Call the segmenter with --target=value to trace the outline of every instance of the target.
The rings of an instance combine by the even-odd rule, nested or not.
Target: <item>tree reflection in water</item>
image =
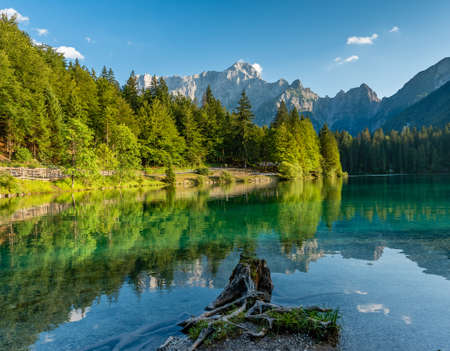
[[[199,191],[117,192],[75,194],[73,198],[67,195],[56,198],[40,197],[6,200],[0,204],[0,349],[26,349],[35,342],[38,334],[74,318],[74,311],[82,315],[93,302],[105,294],[112,300],[116,299],[120,288],[125,282],[130,283],[138,294],[146,289],[171,289],[175,285],[192,283],[176,277],[177,273],[193,270],[199,280],[206,274],[213,277],[208,286],[214,285],[214,277],[225,258],[236,251],[258,254],[258,242],[262,234],[278,235],[279,245],[267,254],[295,264],[294,268],[306,271],[309,261],[317,259],[330,252],[340,252],[345,256],[376,260],[389,240],[393,246],[411,246],[409,238],[380,237],[376,239],[358,236],[350,230],[343,237],[335,238],[331,229],[336,225],[362,219],[366,222],[379,220],[408,227],[408,222],[430,222],[441,216],[449,216],[446,208],[436,211],[434,203],[443,199],[439,183],[425,183],[418,187],[403,184],[398,192],[393,192],[389,181],[376,181],[376,192],[363,182],[343,186],[342,180],[324,180],[315,182],[280,183],[276,186],[257,188],[247,185],[225,188],[204,189]],[[434,246],[435,240],[423,242],[428,250],[450,252],[449,239],[437,237],[438,243]],[[322,223],[330,230],[330,237],[315,238],[318,226]],[[421,256],[413,246],[410,257],[416,256],[419,263]],[[287,270],[287,263],[273,269]]]

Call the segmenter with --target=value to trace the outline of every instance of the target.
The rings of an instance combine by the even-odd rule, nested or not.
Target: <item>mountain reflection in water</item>
[[[10,199],[0,201],[0,350],[25,350],[38,341],[36,349],[44,349],[56,341],[49,332],[66,323],[80,323],[96,315],[94,304],[117,303],[127,295],[123,289],[129,286],[136,296],[153,292],[173,292],[187,288],[196,288],[219,289],[224,286],[241,252],[257,255],[267,260],[276,281],[278,274],[296,276],[297,272],[308,272],[312,263],[334,258],[358,260],[372,264],[382,259],[386,249],[393,254],[400,252],[426,273],[450,279],[450,176],[429,177],[352,178],[344,185],[341,180],[308,182],[282,183],[268,187],[237,185],[233,187],[177,191],[151,191],[95,192],[81,194]],[[390,314],[390,309],[381,303],[360,303],[356,308],[360,314]],[[297,298],[281,283],[274,293],[275,297],[288,302]],[[412,323],[411,316],[403,315],[402,320],[407,326]],[[350,292],[364,297],[368,292],[354,289]],[[126,331],[115,325],[111,334]],[[94,336],[100,325],[94,324],[90,330]],[[313,290],[309,296],[305,290],[303,297],[316,296]],[[77,347],[90,346],[80,341]],[[311,279],[315,276],[313,271],[307,275]],[[179,313],[186,311],[179,305]],[[158,312],[159,306],[150,305]],[[344,289],[340,294],[351,293]],[[208,301],[199,301],[205,306]]]

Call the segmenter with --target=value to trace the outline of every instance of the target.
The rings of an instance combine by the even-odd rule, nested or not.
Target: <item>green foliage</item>
[[[4,172],[0,173],[0,193],[4,194],[7,193],[18,193],[19,191],[18,181],[12,176],[8,173]]]
[[[214,331],[209,335],[205,341],[205,345],[213,345],[219,342],[228,338],[232,338],[237,336],[241,333],[241,329],[230,323],[222,322],[223,321],[214,323],[212,327],[213,327]]]
[[[274,119],[271,125],[272,128],[278,128],[284,124],[288,123],[289,119],[289,112],[287,108],[284,100],[282,100],[276,114]]]
[[[127,126],[123,124],[113,126],[111,134],[111,147],[117,160],[117,164],[116,168],[117,174],[121,179],[124,179],[135,176],[130,172],[133,172],[140,167],[140,150],[137,138]]]
[[[98,168],[101,170],[106,171],[113,171],[117,169],[119,165],[119,161],[118,161],[116,156],[116,152],[112,151],[105,143],[101,143],[103,144],[98,145],[95,152],[97,161]]]
[[[302,178],[303,174],[301,166],[297,164],[293,164],[286,161],[282,161],[279,166],[278,169],[280,176],[284,179],[290,180]]]
[[[211,326],[213,330],[211,334],[205,339],[204,344],[207,345],[212,345],[225,339],[235,337],[241,333],[241,329],[230,323],[220,321],[211,323]],[[191,340],[195,341],[199,336],[202,331],[209,326],[208,321],[200,321],[188,330],[188,335]]]
[[[92,148],[92,143],[93,137],[92,133],[86,125],[78,119],[73,118],[69,121],[66,133],[66,140],[69,146],[69,157],[67,158],[65,172],[72,177],[72,186],[74,183],[74,178],[80,178],[86,181],[90,180],[98,174],[97,164],[95,154]]]
[[[268,133],[269,143],[271,151],[271,158],[278,166],[279,173],[286,179],[293,179],[301,177],[309,178],[319,176],[322,172],[322,156],[320,150],[320,146],[319,139],[310,120],[306,118],[300,118],[295,107],[289,114],[285,104],[281,104],[277,112],[277,116]]]
[[[170,162],[174,164],[181,164],[183,160],[182,155],[185,148],[185,140],[179,135],[174,121],[171,115],[168,107],[158,100],[156,100],[151,106],[145,101],[140,109],[138,117],[141,122],[142,120],[143,131],[141,135],[142,148],[142,152],[144,163],[150,165],[159,165],[166,164]]]
[[[249,161],[249,149],[252,141],[251,136],[251,131],[253,127],[253,123],[252,123],[254,116],[251,110],[251,105],[249,100],[244,90],[243,90],[235,113],[234,114],[234,141],[236,153],[235,156],[237,161],[241,163],[246,168]]]
[[[255,166],[272,161],[278,164],[284,161],[301,166],[304,175],[321,174],[321,159],[318,138],[309,120],[300,120],[296,110],[289,112],[283,101],[271,128],[256,126],[249,98],[243,90],[235,111],[231,115],[223,106],[208,86],[200,105],[186,97],[170,95],[165,79],[153,77],[149,88],[142,92],[138,92],[136,76],[133,71],[124,87],[120,87],[111,68],[104,67],[99,75],[77,62],[67,61],[51,47],[34,45],[29,36],[18,28],[15,22],[4,17],[0,21],[0,140],[9,159],[28,150],[37,163],[64,168],[71,175],[73,185],[78,180],[87,183],[94,181],[100,170],[111,171],[120,180],[133,176],[143,166],[161,167],[170,163],[175,166],[198,167],[206,162],[244,166]]]
[[[334,135],[328,128],[326,123],[322,128],[319,134],[320,142],[320,146],[322,157],[322,168],[325,174],[329,176],[342,176],[342,168],[340,160],[340,156],[338,146]]]
[[[273,328],[277,333],[303,333],[308,335],[317,340],[331,342],[336,342],[338,337],[339,329],[337,322],[339,315],[338,311],[334,310],[327,312],[309,311],[300,307],[292,309],[288,312],[282,311],[268,311],[267,314],[274,319]]]
[[[14,154],[14,160],[23,163],[27,163],[31,161],[32,159],[32,155],[30,151],[26,148],[22,147],[18,147]]]
[[[232,184],[235,180],[235,179],[232,174],[226,171],[222,171],[219,176],[219,183],[224,184]]]
[[[198,175],[195,179],[195,185],[200,187],[204,185],[205,185],[206,181],[206,176],[200,175]]]
[[[415,173],[446,172],[450,171],[450,159],[447,154],[450,149],[450,123],[443,128],[424,127],[420,129],[404,127],[400,133],[394,130],[385,134],[383,130],[379,129],[372,133],[366,129],[355,137],[344,131],[336,133],[343,169],[349,173]]]
[[[188,333],[189,337],[193,340],[196,340],[200,334],[202,330],[208,327],[208,322],[206,321],[201,321],[197,323],[194,326],[189,329]]]
[[[210,172],[208,167],[200,167],[202,168],[197,168],[195,171],[195,173],[200,174],[198,175],[208,176]]]
[[[166,169],[164,181],[168,184],[171,185],[175,185],[176,181],[176,176],[175,172],[171,163],[170,162]]]

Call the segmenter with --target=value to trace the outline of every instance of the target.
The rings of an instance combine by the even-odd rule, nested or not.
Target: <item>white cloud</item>
[[[359,56],[355,55],[353,55],[343,60],[344,63],[347,63],[359,60]]]
[[[252,66],[258,73],[260,76],[261,74],[263,69],[261,65],[257,63],[253,63]]]
[[[403,315],[401,318],[405,323],[405,324],[409,325],[412,324],[412,320],[410,316]]]
[[[353,36],[348,38],[347,40],[347,44],[349,45],[353,44],[362,45],[369,44],[369,45],[373,44],[374,40],[378,38],[378,34],[374,33],[373,35],[366,37],[361,37]]]
[[[32,43],[36,46],[40,46],[44,44],[43,43],[35,40],[36,39],[32,39]]]
[[[35,29],[39,36],[45,36],[49,34],[47,33],[49,33],[47,29],[39,28],[35,28]]]
[[[74,309],[70,311],[69,316],[69,322],[77,322],[85,318],[88,313],[89,311],[90,313],[90,307],[88,307],[83,310],[84,309]]]
[[[364,305],[357,305],[357,310],[362,313],[374,313],[383,312],[385,316],[386,315],[390,313],[390,309],[386,307],[382,304],[366,304]]]
[[[359,56],[355,55],[353,55],[348,57],[344,59],[343,59],[340,57],[336,57],[333,61],[339,65],[352,62],[359,60]]]
[[[84,56],[74,48],[73,47],[61,46],[55,49],[58,53],[62,54],[65,58],[70,59],[79,59],[83,60],[84,58]]]
[[[355,290],[355,293],[361,295],[367,295],[368,293],[369,292],[359,290]]]
[[[43,343],[46,344],[46,343],[50,343],[54,341],[54,336],[50,334],[47,333],[45,336]]]
[[[0,15],[6,15],[7,18],[11,18],[14,16],[16,16],[16,21],[19,23],[29,21],[29,17],[24,16],[14,9],[12,8],[6,8],[4,9],[0,9]]]
[[[399,27],[397,26],[396,26],[392,27],[392,28],[389,32],[393,33],[394,32],[398,32],[399,31]]]

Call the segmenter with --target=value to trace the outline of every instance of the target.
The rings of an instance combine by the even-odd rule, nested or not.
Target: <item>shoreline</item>
[[[5,198],[12,198],[39,195],[73,193],[103,190],[128,189],[138,188],[161,189],[171,186],[164,182],[165,175],[161,174],[145,174],[122,184],[118,183],[107,183],[108,179],[102,178],[107,182],[94,185],[84,185],[77,182],[74,188],[71,188],[68,177],[60,179],[51,180],[45,179],[28,179],[13,177],[15,183],[14,186],[20,189],[7,192],[0,191],[0,199]],[[237,183],[254,184],[269,184],[278,181],[280,177],[275,173],[265,173],[251,169],[229,168],[210,168],[211,174],[207,176],[198,174],[192,170],[176,172],[176,178],[174,186],[177,188],[191,188],[206,185],[225,185]],[[222,176],[225,172],[228,175],[223,180]]]

